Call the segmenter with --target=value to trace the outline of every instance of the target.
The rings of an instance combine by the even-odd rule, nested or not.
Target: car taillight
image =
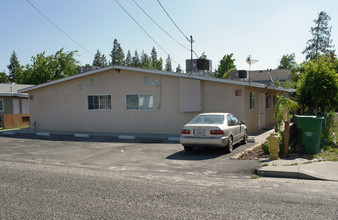
[[[181,134],[190,134],[190,130],[188,129],[182,129],[181,132]]]
[[[210,133],[210,135],[223,135],[224,133],[224,131],[222,130],[211,130]]]

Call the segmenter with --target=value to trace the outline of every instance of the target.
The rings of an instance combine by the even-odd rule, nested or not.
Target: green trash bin
[[[295,117],[296,121],[297,133],[297,139],[298,143],[303,144],[305,149],[305,153],[314,154],[319,152],[320,151],[320,147],[322,144],[322,133],[323,123],[325,123],[325,118],[322,116],[300,115],[296,115]]]

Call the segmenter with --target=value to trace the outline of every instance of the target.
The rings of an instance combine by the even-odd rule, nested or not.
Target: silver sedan
[[[185,151],[192,151],[194,146],[209,146],[224,147],[228,153],[233,150],[233,145],[240,142],[246,145],[248,138],[247,131],[247,127],[245,126],[243,121],[239,121],[236,117],[229,113],[203,113],[198,115],[194,118],[187,124],[183,127],[181,131],[180,142],[184,147]]]

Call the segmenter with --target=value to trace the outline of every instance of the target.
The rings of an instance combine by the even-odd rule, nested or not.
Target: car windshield
[[[192,124],[223,124],[224,122],[224,116],[222,115],[198,115],[189,123]]]

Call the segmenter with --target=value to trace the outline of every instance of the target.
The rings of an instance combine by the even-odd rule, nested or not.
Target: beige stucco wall
[[[264,121],[264,125],[260,126],[265,129],[269,129],[273,127],[275,122],[274,117],[275,112],[276,108],[273,103],[273,97],[274,95],[283,94],[287,94],[287,92],[278,91],[274,90],[260,88],[246,87],[245,92],[246,96],[245,97],[245,117],[246,125],[248,126],[248,130],[253,132],[259,130],[259,117],[261,117],[260,106],[261,102],[263,102],[263,106],[264,106],[263,110],[264,114],[263,113]],[[250,92],[255,92],[256,96],[256,100],[255,107],[254,109],[250,109]],[[265,96],[267,95],[271,95],[271,106],[270,108],[266,108],[266,103]],[[264,94],[262,100],[262,96],[259,94]]]
[[[183,121],[188,121],[193,117],[194,113],[180,113],[179,108],[179,78],[159,75],[130,72],[123,70],[119,72],[113,70],[108,71],[68,81],[33,91],[29,94],[34,96],[30,101],[31,123],[33,129],[35,120],[38,129],[63,130],[90,131],[118,132],[120,133],[128,132],[139,133],[175,133],[179,132]],[[126,110],[126,94],[153,93],[154,103],[154,110]],[[112,109],[106,110],[88,110],[87,95],[112,95]],[[144,76],[149,76],[149,84],[144,84]],[[90,79],[94,79],[94,86],[90,88]],[[159,86],[154,85],[155,79],[160,82]]]
[[[169,76],[157,74],[145,73],[122,70],[118,72],[114,70],[109,70],[52,85],[31,91],[29,94],[31,98],[30,102],[31,128],[54,130],[87,131],[96,131],[118,133],[148,133],[171,134],[179,134],[182,126],[189,121],[200,112],[180,112],[180,78],[176,76]],[[237,116],[239,120],[245,120],[250,132],[256,131],[257,117],[251,117],[258,114],[256,110],[249,110],[248,89],[244,86],[239,86],[217,82],[201,81],[201,94],[202,112],[230,112]],[[126,110],[126,94],[141,94],[143,93],[149,93],[153,94],[154,104],[153,110]],[[87,99],[88,95],[112,95],[112,109],[106,110],[88,110],[88,103]],[[243,91],[241,96],[235,96],[235,89]],[[145,84],[144,76],[148,76],[149,83]],[[94,87],[90,86],[90,79],[94,79]],[[159,84],[155,84],[156,80]]]
[[[202,84],[203,85],[202,90],[202,101],[203,111],[208,112],[228,112],[232,113],[240,120],[244,120],[244,111],[243,107],[244,103],[244,86],[238,86],[234,85],[215,82],[203,81]],[[235,96],[235,89],[242,89],[242,96]]]

